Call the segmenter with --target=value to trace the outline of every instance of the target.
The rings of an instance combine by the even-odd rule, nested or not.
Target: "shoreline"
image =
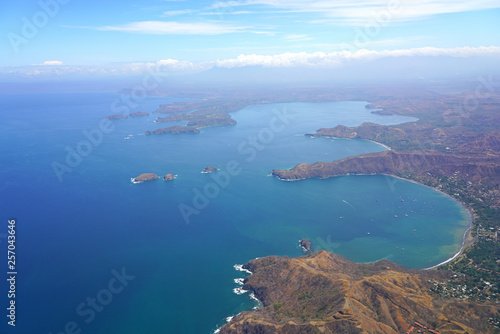
[[[314,139],[315,138],[323,138],[339,140],[355,140],[366,141],[374,143],[383,147],[387,150],[390,151],[394,150],[393,149],[387,145],[381,143],[376,141],[367,139],[352,138],[345,138],[330,136],[325,136],[319,135],[321,136],[316,136],[313,134],[305,134],[302,136],[306,136]],[[303,135],[298,135],[301,136]]]
[[[392,151],[392,148],[386,145],[379,142],[373,141],[375,140],[362,139],[360,140],[365,140],[379,145],[384,147],[385,148],[389,151]]]
[[[464,249],[471,245],[466,245],[466,240],[468,239],[470,231],[472,230],[472,226],[470,225],[466,231],[464,233],[460,250],[454,255],[450,258],[436,265],[426,268],[421,269],[424,270],[432,270],[440,267],[441,266],[451,262],[457,258],[461,255]]]
[[[464,250],[473,245],[474,241],[474,239],[471,234],[472,230],[473,218],[472,214],[469,209],[465,207],[468,213],[470,218],[469,219],[470,223],[467,229],[464,233],[463,235],[461,247],[460,249],[455,255],[448,259],[436,265],[426,268],[422,269],[425,270],[430,270],[438,268],[441,266],[451,262],[457,258],[462,254]]]

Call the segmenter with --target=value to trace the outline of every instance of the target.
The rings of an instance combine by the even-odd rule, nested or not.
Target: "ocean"
[[[372,114],[364,101],[272,104],[248,107],[230,114],[239,122],[236,126],[203,128],[200,134],[158,135],[145,136],[143,132],[171,125],[153,123],[157,115],[113,121],[111,125],[101,122],[121,99],[119,95],[105,93],[1,94],[0,129],[1,150],[0,189],[0,248],[7,254],[8,219],[16,219],[16,328],[7,324],[8,291],[6,255],[0,288],[3,316],[0,333],[135,333],[213,333],[228,317],[259,305],[247,295],[234,292],[240,285],[234,280],[248,275],[233,268],[254,258],[270,255],[301,256],[298,239],[309,238],[315,250],[328,249],[360,263],[386,258],[411,268],[426,268],[448,259],[460,249],[463,234],[470,223],[466,208],[447,196],[427,187],[387,176],[352,176],[284,182],[270,176],[272,169],[290,168],[301,162],[331,161],[354,155],[385,150],[383,146],[368,141],[305,137],[321,127],[354,126],[367,122],[389,125],[416,120],[409,117]],[[162,103],[171,103],[183,100],[165,97],[148,97],[139,104],[127,107],[127,113],[140,110],[151,113]],[[130,179],[146,172],[178,175],[174,181],[158,180],[134,185]],[[200,173],[208,165],[221,170],[210,174]]]

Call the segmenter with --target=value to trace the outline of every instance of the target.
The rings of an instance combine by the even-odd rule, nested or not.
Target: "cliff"
[[[162,134],[172,134],[189,133],[196,134],[201,132],[197,129],[197,128],[185,126],[171,126],[166,128],[162,128],[152,131],[148,131],[145,133],[146,135],[157,134],[155,135]]]
[[[245,279],[244,289],[252,291],[264,306],[256,311],[244,312],[236,316],[220,330],[220,334],[323,333],[405,333],[416,322],[438,333],[493,333],[494,328],[488,324],[488,319],[498,317],[498,308],[492,305],[481,304],[452,300],[440,300],[429,293],[430,284],[428,280],[440,280],[449,277],[449,272],[407,270],[389,261],[385,260],[370,264],[357,264],[332,253],[322,251],[297,258],[271,256],[250,261],[244,268],[250,270],[253,274]]]

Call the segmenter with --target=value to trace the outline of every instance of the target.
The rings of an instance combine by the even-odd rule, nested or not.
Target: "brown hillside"
[[[444,272],[407,270],[389,261],[384,260],[371,264],[357,264],[347,260],[338,255],[324,251],[320,251],[303,257],[293,258],[272,256],[253,260],[245,267],[254,273],[245,280],[244,288],[253,291],[258,299],[262,301],[264,307],[256,311],[242,313],[234,318],[220,330],[221,334],[285,333],[289,334],[300,333],[405,333],[416,321],[425,326],[440,333],[493,333],[493,328],[488,323],[488,317],[499,317],[498,309],[491,305],[481,305],[468,302],[436,300],[429,292],[429,279],[435,280],[444,279],[448,274]]]

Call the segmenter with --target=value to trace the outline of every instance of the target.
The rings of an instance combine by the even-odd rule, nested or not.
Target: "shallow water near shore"
[[[469,219],[465,208],[452,199],[427,187],[387,176],[352,176],[284,182],[269,176],[272,169],[290,168],[301,162],[330,161],[354,155],[385,150],[381,145],[366,141],[304,137],[321,127],[356,126],[366,121],[382,124],[394,124],[415,120],[408,117],[375,115],[365,108],[366,102],[296,103],[253,106],[231,113],[237,126],[206,128],[199,134],[144,136],[143,132],[171,125],[154,123],[155,116],[114,121],[114,130],[103,135],[102,142],[94,146],[79,164],[63,175],[61,183],[53,170],[53,162],[65,163],[67,153],[88,138],[81,131],[99,129],[99,120],[113,113],[110,108],[117,95],[87,93],[83,94],[42,94],[0,95],[3,109],[0,113],[1,162],[0,209],[4,223],[0,235],[7,233],[7,219],[17,218],[17,331],[25,333],[60,333],[71,322],[85,333],[211,333],[229,317],[256,305],[246,294],[238,295],[232,291],[239,286],[233,279],[246,276],[232,267],[266,255],[301,256],[298,239],[311,239],[315,250],[328,249],[360,263],[386,258],[412,268],[426,268],[446,260],[459,250]],[[179,175],[174,181],[160,180],[133,185],[130,179],[146,172]],[[156,97],[147,99],[133,111],[153,112],[159,104],[179,101],[171,98]],[[120,291],[109,287],[117,272],[125,272],[129,279]],[[203,175],[202,170],[209,165],[220,168],[219,172]],[[88,301],[94,299],[101,304],[95,309]],[[0,333],[7,329],[6,321],[0,324]],[[0,246],[6,248],[6,239],[2,236]],[[3,279],[0,288],[8,291]]]

